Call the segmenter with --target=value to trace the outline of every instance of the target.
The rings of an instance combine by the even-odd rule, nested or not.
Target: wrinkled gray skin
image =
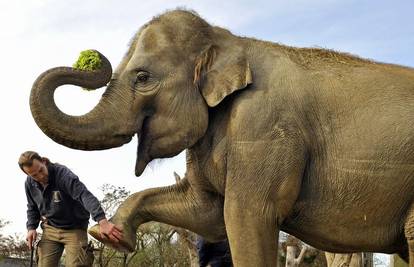
[[[389,253],[399,253],[413,265],[414,241],[414,70],[400,66],[381,64],[324,49],[300,49],[233,35],[225,29],[211,26],[194,14],[176,9],[152,20],[137,33],[125,58],[115,71],[99,104],[89,113],[79,117],[67,116],[58,109],[52,99],[56,86],[69,83],[87,87],[104,86],[112,75],[108,61],[102,71],[88,73],[66,68],[55,68],[41,75],[33,86],[30,103],[33,115],[40,128],[54,140],[68,147],[86,150],[106,149],[128,143],[134,134],[138,134],[139,142],[135,172],[138,177],[152,159],[174,156],[187,148],[187,174],[178,185],[147,190],[131,195],[118,210],[112,221],[124,228],[125,238],[118,244],[111,244],[121,250],[132,250],[135,244],[134,232],[139,224],[149,221],[157,221],[189,229],[211,240],[218,240],[228,235],[235,266],[276,266],[278,230],[283,230],[322,250],[337,252],[371,251]],[[111,243],[97,235],[95,227],[90,232],[103,242]]]

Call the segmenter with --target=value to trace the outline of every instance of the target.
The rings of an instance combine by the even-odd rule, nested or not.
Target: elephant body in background
[[[56,68],[43,73],[34,84],[31,96],[32,113],[39,127],[56,142],[77,149],[91,150],[112,148],[129,142],[134,134],[138,135],[137,159],[135,171],[138,177],[152,159],[173,156],[187,149],[187,173],[177,185],[150,189],[133,194],[120,207],[111,221],[123,227],[125,238],[118,244],[111,244],[121,250],[132,251],[135,245],[134,232],[139,225],[148,221],[157,221],[189,229],[213,241],[228,237],[235,266],[276,266],[278,230],[283,230],[322,250],[346,253],[364,251],[398,253],[407,259],[414,255],[414,70],[406,67],[378,63],[329,50],[296,48],[234,35],[224,29],[212,26],[192,12],[177,9],[161,15],[142,27],[135,37],[127,54],[112,76],[109,62],[105,61],[101,70],[93,72],[80,71],[70,68]],[[110,81],[100,102],[91,112],[79,117],[66,116],[54,104],[53,93],[57,86],[69,83],[91,88],[105,85]],[[111,243],[92,228],[90,232],[103,242]]]

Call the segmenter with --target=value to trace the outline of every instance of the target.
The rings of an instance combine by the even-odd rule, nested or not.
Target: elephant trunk
[[[121,133],[122,122],[118,118],[123,117],[116,110],[115,106],[120,105],[125,105],[125,103],[116,103],[126,99],[117,97],[109,89],[109,85],[98,104],[89,112],[81,116],[73,116],[63,113],[56,105],[54,98],[54,93],[57,87],[66,84],[70,84],[88,88],[94,89],[104,86],[110,81],[112,73],[112,68],[110,63],[103,55],[98,52],[102,62],[102,66],[99,70],[93,71],[85,71],[76,69],[69,67],[59,67],[51,69],[41,74],[35,82],[32,88],[30,98],[30,106],[32,114],[36,122],[43,132],[56,142],[71,148],[86,150],[94,150],[105,149],[120,146],[130,141],[133,134]]]

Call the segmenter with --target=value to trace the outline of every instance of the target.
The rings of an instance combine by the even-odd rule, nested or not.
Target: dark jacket
[[[54,227],[64,229],[87,229],[90,213],[93,219],[98,222],[100,220],[105,218],[105,214],[99,202],[95,196],[90,193],[83,183],[78,178],[78,177],[65,166],[55,163],[48,163],[48,184],[45,188],[28,175],[25,185],[25,189],[28,203],[27,206],[27,218],[28,220],[26,225],[28,230],[37,228],[41,217],[46,218],[48,224]]]
[[[231,267],[232,265],[231,255],[228,241],[226,240],[214,243],[210,243],[200,236],[197,239],[197,245],[196,243],[199,259],[199,263],[200,267],[204,267],[209,264],[213,267]]]

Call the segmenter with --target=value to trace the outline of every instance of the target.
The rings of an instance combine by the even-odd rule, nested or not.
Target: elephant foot
[[[102,235],[101,235],[100,231],[99,224],[94,225],[93,227],[89,228],[88,233],[93,237],[104,244],[115,249],[120,252],[127,253],[131,253],[135,251],[136,239],[136,231],[130,224],[126,223],[122,223],[120,228],[121,228],[123,232],[123,236],[121,240],[118,241],[120,242],[115,242],[106,237]],[[115,225],[119,226],[119,224]]]

